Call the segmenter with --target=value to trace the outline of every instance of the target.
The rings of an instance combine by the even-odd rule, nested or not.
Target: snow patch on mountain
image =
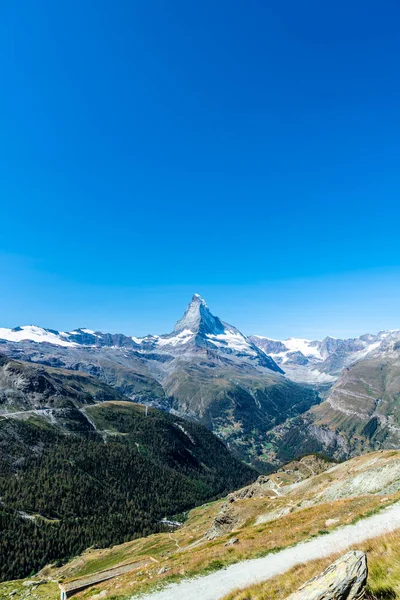
[[[219,347],[225,347],[231,348],[240,352],[245,352],[252,355],[256,355],[256,353],[247,339],[240,332],[236,331],[225,330],[224,333],[218,334],[207,334],[206,337],[215,345]]]
[[[312,368],[305,366],[291,365],[285,364],[283,368],[286,376],[291,380],[300,383],[305,383],[314,385],[323,384],[333,384],[337,380],[337,376],[318,370],[318,368]]]
[[[321,361],[325,360],[321,353],[321,342],[317,340],[310,340],[302,338],[296,338],[292,337],[285,340],[278,340],[256,335],[251,338],[256,344],[260,348],[267,354],[279,362],[279,364],[283,364],[289,361],[294,353],[299,353],[306,358],[315,361]]]
[[[194,332],[189,329],[185,329],[180,331],[177,335],[168,337],[160,337],[156,336],[156,345],[161,347],[166,346],[175,346],[185,344],[193,338]]]
[[[55,332],[31,325],[21,327],[17,327],[13,329],[0,328],[0,339],[1,339],[13,342],[19,342],[27,340],[39,343],[48,343],[63,346],[71,346],[69,347],[77,346],[77,344],[62,338],[59,333]]]
[[[319,360],[323,360],[323,358],[318,347],[320,343],[319,341],[312,341],[307,339],[299,338],[288,338],[282,343],[287,347],[289,352],[301,352],[304,356],[308,357],[310,356]]]
[[[366,347],[358,352],[356,352],[354,356],[355,360],[361,360],[361,359],[366,357],[367,355],[372,353],[376,350],[382,345],[382,341],[378,341]]]

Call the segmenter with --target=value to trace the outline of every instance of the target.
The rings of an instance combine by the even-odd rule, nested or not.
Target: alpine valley
[[[400,441],[400,331],[387,331],[345,340],[331,338],[315,341],[291,338],[283,342],[256,335],[249,337],[212,314],[204,300],[196,293],[171,333],[140,338],[121,334],[110,334],[85,328],[61,332],[30,325],[0,330],[0,469],[1,503],[0,577],[4,580],[26,576],[50,564],[76,555],[91,546],[104,547],[167,530],[178,514],[253,482],[260,473],[270,473],[285,463],[305,455],[320,454],[324,459],[343,460],[371,451],[398,448]]]
[[[205,301],[196,293],[182,316],[170,334],[147,336],[143,338],[121,334],[113,334],[82,328],[66,333],[34,326],[24,326],[11,329],[0,328],[0,352],[14,359],[73,372],[87,373],[113,392],[137,403],[146,404],[205,426],[226,442],[236,455],[262,471],[267,471],[305,452],[322,452],[335,458],[343,459],[365,450],[396,447],[400,440],[398,401],[400,390],[400,330],[385,331],[352,339],[327,338],[313,341],[293,338],[282,341],[256,335],[248,337],[211,313]],[[47,398],[38,394],[30,408],[42,410],[41,416],[61,426],[62,419],[57,407],[50,405]],[[15,400],[3,397],[0,407],[3,414],[15,411]]]

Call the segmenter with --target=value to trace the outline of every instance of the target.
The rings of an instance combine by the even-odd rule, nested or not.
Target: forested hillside
[[[32,416],[27,420],[5,419],[0,422],[0,481],[2,501],[0,512],[0,576],[2,580],[23,577],[51,562],[74,556],[90,545],[106,546],[162,530],[161,519],[223,494],[255,478],[255,472],[231,456],[224,444],[205,428],[165,413],[126,402],[107,402],[87,409],[96,430],[71,435],[59,430],[40,417]]]

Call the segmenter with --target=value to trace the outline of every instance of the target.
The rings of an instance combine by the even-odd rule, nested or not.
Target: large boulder
[[[286,600],[359,600],[364,597],[365,587],[368,574],[367,561],[365,553],[361,551],[350,551],[332,564],[322,573],[307,582],[296,592],[288,597]]]

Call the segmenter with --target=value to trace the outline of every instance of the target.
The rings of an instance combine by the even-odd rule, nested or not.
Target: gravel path
[[[170,584],[161,591],[139,596],[140,600],[217,600],[233,590],[255,584],[285,572],[296,565],[346,550],[349,546],[400,528],[400,501],[375,515],[359,521],[352,525],[345,526],[334,531],[262,558],[243,561],[208,575],[186,580],[176,584]]]

